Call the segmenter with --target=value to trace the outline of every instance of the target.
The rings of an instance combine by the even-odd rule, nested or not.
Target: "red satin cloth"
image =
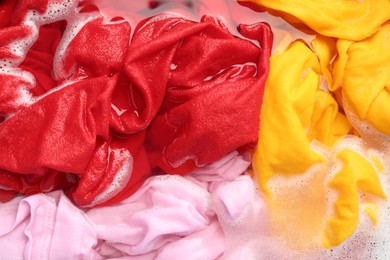
[[[141,126],[149,125],[151,115],[155,117],[147,129],[146,146],[153,166],[158,166],[166,173],[187,174],[198,166],[213,162],[232,150],[255,145],[258,135],[259,118],[265,82],[268,72],[272,40],[272,34],[268,24],[240,25],[239,30],[241,34],[260,43],[261,50],[249,41],[237,38],[230,34],[220,22],[206,16],[199,24],[179,18],[172,18],[148,23],[137,30],[132,42],[126,62],[126,71],[143,97],[145,110],[139,116]]]
[[[87,22],[66,47],[57,64],[53,65],[61,41],[64,37],[69,22],[66,16],[61,19],[47,19],[47,23],[40,24],[36,41],[21,58],[12,48],[12,43],[30,36],[35,32],[23,22],[27,11],[33,9],[43,16],[51,1],[6,1],[1,1],[0,10],[6,17],[0,24],[0,58],[10,63],[9,67],[22,73],[11,73],[6,70],[0,71],[0,171],[0,200],[9,200],[16,193],[31,194],[59,189],[63,189],[77,205],[87,207],[112,204],[120,201],[134,193],[151,174],[161,172],[185,174],[200,165],[209,163],[236,149],[247,149],[257,142],[258,122],[265,81],[269,67],[269,59],[272,41],[272,34],[268,25],[261,23],[239,27],[243,36],[259,41],[261,49],[250,42],[233,36],[217,21],[209,17],[204,17],[201,22],[192,22],[181,18],[147,19],[139,24],[130,42],[130,23],[120,19],[110,22],[106,21],[99,15]],[[20,98],[21,87],[30,94],[30,103]],[[83,11],[96,15],[95,8],[84,7]],[[26,73],[32,75],[35,80],[25,77]]]

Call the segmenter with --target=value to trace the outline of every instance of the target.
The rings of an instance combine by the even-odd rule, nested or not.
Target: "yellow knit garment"
[[[379,179],[371,163],[358,154],[351,150],[346,149],[338,153],[337,156],[343,163],[343,168],[333,177],[329,183],[329,186],[332,187],[338,191],[338,198],[334,204],[335,208],[334,215],[327,223],[323,244],[326,247],[331,247],[339,244],[352,235],[359,222],[359,191],[368,194],[376,195],[385,199],[386,195],[382,189]],[[375,216],[371,216],[374,222],[376,221]]]
[[[330,93],[321,89],[321,65],[316,55],[303,42],[297,41],[289,46],[283,54],[275,53],[271,58],[270,74],[267,81],[262,109],[258,144],[253,157],[253,166],[259,185],[265,193],[272,229],[290,245],[296,248],[308,248],[310,244],[321,244],[326,247],[332,247],[347,239],[354,231],[359,221],[359,192],[365,193],[385,198],[373,162],[356,152],[345,148],[337,148],[337,143],[351,131],[351,125],[343,114],[339,112],[338,104]],[[370,202],[365,211],[375,219],[375,203]],[[331,193],[336,193],[335,199],[329,203]],[[357,136],[353,140],[361,140]]]
[[[351,127],[345,116],[338,112],[338,107],[337,103],[330,94],[320,89],[320,78],[321,74],[319,62],[314,53],[303,42],[295,41],[283,54],[275,53],[271,58],[271,64],[270,73],[267,80],[262,108],[258,147],[253,157],[257,159],[253,163],[262,175],[258,182],[265,191],[268,179],[277,173],[291,174],[302,173],[308,170],[313,164],[323,162],[324,158],[310,149],[310,141],[316,139],[327,145],[331,145],[340,137],[348,133]]]
[[[390,19],[390,0],[238,0],[238,2],[250,2],[256,4],[263,10],[267,11],[272,14],[283,18],[292,24],[300,27],[302,23],[315,31],[323,35],[343,39],[355,41],[364,39],[376,32],[377,28],[385,22]]]
[[[333,76],[333,83],[332,90],[337,90],[341,88],[344,101],[346,101],[348,105],[359,118],[366,120],[374,126],[378,130],[384,134],[390,135],[390,22],[379,28],[378,32],[363,41],[357,42],[342,40],[337,40],[337,47],[338,57],[334,63],[332,72]]]

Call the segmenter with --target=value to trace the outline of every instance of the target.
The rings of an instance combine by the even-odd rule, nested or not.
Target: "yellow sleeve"
[[[390,1],[386,0],[366,0],[362,1],[354,0],[237,0],[240,2],[248,2],[256,4],[263,10],[267,11],[272,14],[283,18],[297,27],[301,27],[301,23],[321,34],[326,36],[355,41],[364,39],[375,33],[378,27],[390,19]]]

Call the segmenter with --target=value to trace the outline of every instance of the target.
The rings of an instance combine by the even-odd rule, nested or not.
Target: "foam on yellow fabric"
[[[318,60],[312,51],[303,42],[295,41],[283,54],[275,53],[271,58],[271,65],[270,72],[267,82],[262,108],[259,141],[257,149],[254,154],[255,159],[253,163],[261,176],[258,180],[261,187],[266,190],[266,182],[274,175],[279,173],[288,174],[294,174],[306,172],[313,164],[324,162],[324,158],[310,149],[310,140],[317,139],[330,146],[341,136],[349,132],[351,127],[344,115],[339,113],[337,104],[330,94],[320,89],[320,66]]]
[[[366,38],[376,32],[377,28],[385,22],[390,19],[390,0],[365,0],[361,1],[357,0],[269,0],[237,0],[240,2],[250,2],[258,5],[260,9],[265,10],[274,15],[280,16],[292,24],[304,24],[313,30],[323,35],[338,38],[356,41]]]
[[[344,40],[338,40],[337,45],[338,56],[333,66],[332,72],[334,82],[330,89],[334,90],[341,89],[343,98],[360,119],[366,120],[370,123],[378,130],[386,135],[390,135],[390,22],[379,28],[377,33],[363,41],[355,42]]]
[[[345,149],[337,153],[337,158],[341,160],[343,164],[343,167],[330,181],[328,185],[338,191],[338,198],[334,203],[334,213],[332,217],[327,223],[323,243],[324,247],[331,247],[339,244],[352,235],[359,223],[359,192],[378,196],[385,199],[387,197],[381,187],[380,181],[371,163],[355,152],[349,149]],[[372,219],[376,219],[374,211],[368,211]]]
[[[335,147],[351,130],[351,126],[344,114],[340,113],[338,105],[332,95],[320,87],[321,70],[327,69],[319,61],[317,57],[307,45],[300,41],[295,41],[282,53],[276,52],[271,58],[270,74],[267,81],[262,109],[258,144],[253,157],[253,166],[259,185],[266,194],[266,199],[270,217],[270,224],[273,230],[282,237],[290,246],[303,249],[315,244],[330,247],[337,245],[349,237],[354,231],[359,221],[359,191],[385,198],[374,165],[378,163],[369,161],[361,155],[350,150],[339,151]],[[341,168],[336,172],[335,160],[341,161]],[[329,195],[333,191],[337,193],[337,198],[332,200]],[[375,220],[375,210],[366,211]],[[301,236],[295,236],[298,229]],[[357,140],[362,141],[357,137],[353,137]],[[360,153],[366,153],[363,149]]]

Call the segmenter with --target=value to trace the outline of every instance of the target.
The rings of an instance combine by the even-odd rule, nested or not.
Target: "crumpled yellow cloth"
[[[377,28],[385,22],[390,19],[390,0],[296,0],[237,0],[244,4],[248,3],[253,3],[259,6],[263,10],[267,11],[273,15],[280,16],[292,24],[299,26],[299,24],[304,24],[313,30],[323,35],[347,40],[358,41],[368,37],[376,32]]]
[[[332,72],[333,78],[333,85],[331,89],[334,90],[341,88],[343,98],[348,105],[359,118],[366,120],[370,123],[378,130],[384,134],[390,135],[390,22],[379,28],[378,32],[363,41],[357,42],[342,40],[337,41],[337,47],[338,57],[334,63]],[[390,13],[390,9],[386,10]]]
[[[266,190],[265,184],[272,175],[280,172],[290,174],[303,173],[314,164],[325,161],[320,155],[310,149],[310,142],[315,138],[327,145],[332,145],[338,138],[343,136],[351,130],[351,126],[345,116],[338,112],[338,104],[329,93],[320,89],[320,80],[321,72],[318,60],[313,52],[303,42],[295,41],[283,54],[275,53],[271,58],[271,68],[266,84],[265,94],[262,109],[258,148],[266,153],[255,153],[255,159],[259,156],[261,163],[254,162],[255,166],[260,169],[262,177],[259,181],[260,186]]]
[[[359,192],[374,195],[386,199],[386,195],[381,187],[380,181],[373,165],[374,162],[370,162],[359,154],[349,149],[345,149],[337,153],[337,157],[343,164],[342,169],[329,181],[329,186],[338,191],[338,199],[334,202],[335,210],[334,214],[331,219],[327,221],[325,233],[323,240],[323,246],[330,247],[339,244],[349,237],[355,230],[359,223]],[[375,216],[371,216],[374,223],[376,223]]]
[[[376,197],[386,198],[377,175],[378,171],[373,160],[366,156],[365,151],[356,152],[346,146],[338,145],[353,128],[343,114],[339,112],[338,104],[331,94],[321,88],[322,66],[317,57],[307,45],[300,41],[295,41],[282,53],[276,52],[271,58],[270,74],[267,81],[262,109],[258,144],[253,157],[253,166],[259,185],[265,193],[272,229],[291,245],[297,248],[307,248],[309,244],[321,244],[326,247],[331,247],[339,244],[350,236],[357,227],[359,219],[359,192]],[[352,137],[352,142],[359,142],[360,138]],[[371,217],[375,219],[375,214],[371,211]],[[297,229],[301,235],[296,237]]]

